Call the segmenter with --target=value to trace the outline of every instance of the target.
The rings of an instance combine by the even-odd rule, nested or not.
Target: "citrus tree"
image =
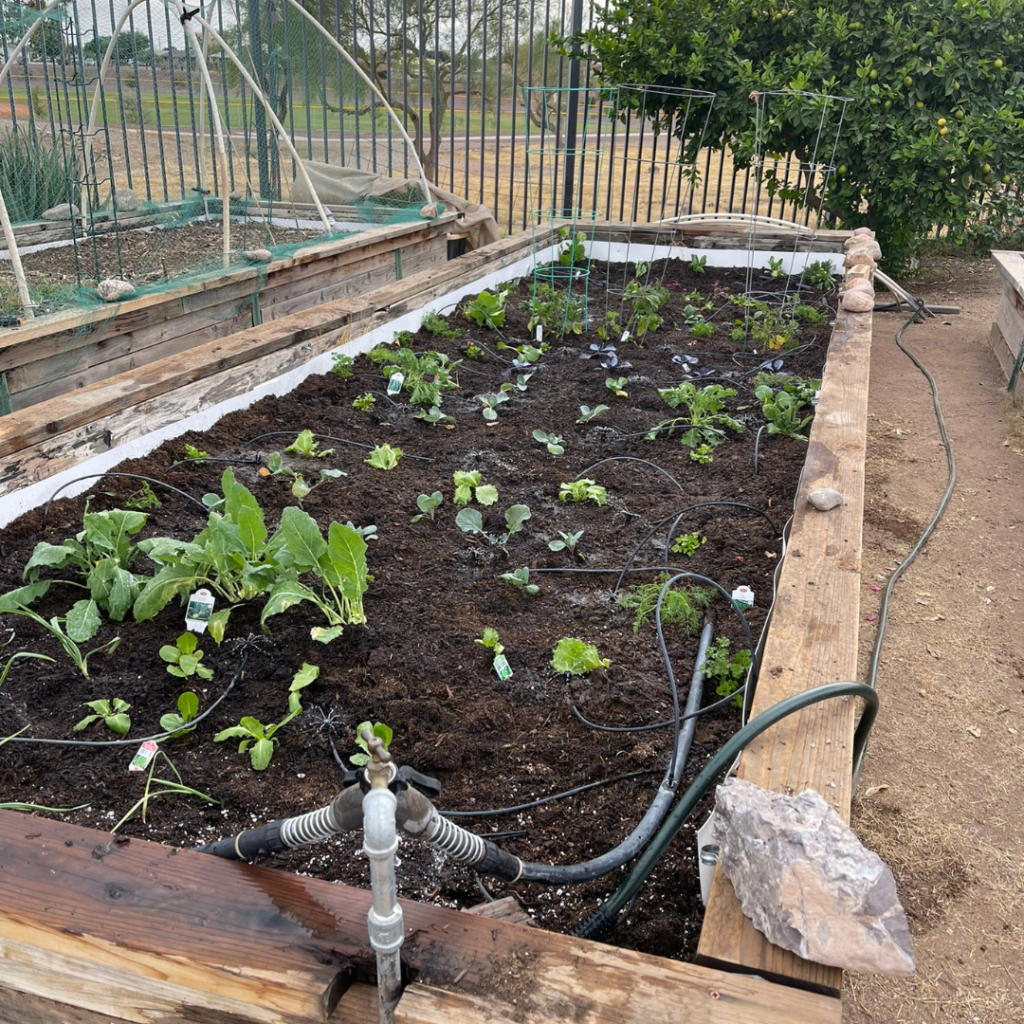
[[[709,138],[722,137],[743,164],[752,151],[756,91],[791,90],[792,98],[772,97],[771,115],[762,125],[762,152],[810,159],[819,137],[819,117],[812,101],[795,93],[805,91],[849,97],[824,206],[840,226],[868,225],[877,232],[889,268],[899,267],[933,226],[946,225],[956,235],[977,212],[987,193],[1024,179],[1024,0],[857,0],[837,6],[798,0],[610,0],[596,27],[574,42],[579,51],[599,63],[604,80],[612,84],[632,81],[717,92]]]

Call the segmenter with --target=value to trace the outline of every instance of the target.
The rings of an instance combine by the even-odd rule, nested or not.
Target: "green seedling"
[[[320,469],[317,481],[313,484],[302,474],[285,464],[281,452],[272,451],[267,454],[267,466],[259,470],[260,475],[278,476],[290,478],[292,482],[290,490],[293,496],[300,502],[318,487],[331,480],[335,480],[348,474],[336,469]]]
[[[805,268],[803,276],[804,281],[820,291],[828,291],[834,286],[834,276],[830,264],[823,261],[817,261],[810,264]]]
[[[522,567],[511,572],[500,574],[500,578],[515,587],[522,590],[527,594],[533,596],[537,595],[540,590],[539,586],[529,583],[530,571],[528,567]]]
[[[505,392],[500,391],[496,393],[478,394],[475,399],[480,403],[483,417],[488,423],[494,422],[498,419],[497,410],[497,406],[508,401],[510,396]]]
[[[393,344],[404,349],[412,349],[413,333],[408,330],[395,331]]]
[[[829,312],[804,304],[799,304],[794,309],[794,315],[803,319],[813,325],[822,325],[828,322],[829,318]]]
[[[586,304],[584,299],[572,297],[568,291],[554,289],[543,283],[536,283],[529,305],[530,313],[529,330],[533,334],[537,326],[541,325],[545,334],[554,337],[561,337],[567,334],[582,334],[586,324]],[[519,356],[520,361],[533,362],[540,358],[541,352],[545,345],[538,349],[534,347],[528,354],[535,358],[527,358],[527,354],[521,348]]]
[[[767,272],[769,278],[776,279],[786,276],[786,272],[784,268],[784,260],[780,257],[769,257],[769,264]]]
[[[493,329],[503,327],[505,319],[505,305],[509,289],[502,289],[495,295],[486,290],[482,292],[474,299],[462,307],[463,313],[470,321],[478,326]]]
[[[411,521],[415,523],[426,517],[433,521],[437,510],[443,502],[443,494],[439,491],[435,491],[431,495],[421,494],[416,498],[417,506],[420,510],[420,514],[413,517]]]
[[[485,627],[482,638],[474,640],[474,642],[492,651],[495,657],[503,653],[504,649],[504,645],[500,643],[498,631],[492,627]]]
[[[514,390],[520,392],[524,392],[528,390],[527,385],[534,373],[526,373],[524,374],[518,374],[514,382],[511,381],[503,383],[499,390],[503,392],[510,392]]]
[[[302,711],[300,696],[301,692],[318,678],[320,674],[320,667],[304,662],[301,667],[295,674],[289,688],[289,695],[288,699],[289,711],[296,714]]]
[[[607,377],[604,383],[606,388],[613,392],[618,397],[628,397],[628,393],[625,389],[629,379],[625,377]]]
[[[355,361],[353,357],[339,353],[332,354],[332,367],[331,372],[344,379],[350,378],[353,374],[353,369]]]
[[[292,720],[300,712],[294,711],[286,715],[280,722],[265,725],[255,718],[250,716],[242,717],[238,726],[230,727],[216,734],[213,742],[221,742],[231,739],[241,739],[238,748],[239,753],[249,752],[251,765],[254,770],[261,771],[267,768],[272,758],[275,746],[280,742],[275,735],[277,731]]]
[[[100,700],[85,702],[82,706],[90,708],[93,713],[85,717],[73,726],[73,731],[81,731],[94,722],[102,720],[106,726],[119,735],[127,735],[131,725],[130,717],[127,712],[131,706],[118,697],[112,700]]]
[[[85,678],[89,678],[88,659],[95,654],[111,654],[120,644],[119,636],[98,647],[84,653],[78,644],[94,637],[101,623],[97,602],[90,600],[82,600],[75,603],[65,617],[55,616],[47,619],[13,599],[18,595],[31,590],[32,586],[20,588],[0,597],[0,612],[21,615],[31,619],[52,635],[75,664]]]
[[[167,672],[179,678],[188,678],[194,675],[206,680],[213,678],[213,671],[202,664],[203,651],[197,647],[198,638],[190,632],[185,632],[178,637],[175,646],[167,645],[162,646],[159,651],[160,658],[167,663]]]
[[[393,730],[385,724],[379,722],[371,724],[368,720],[357,726],[355,733],[355,742],[364,752],[350,755],[349,761],[359,767],[363,767],[373,759],[368,744],[363,735],[364,731],[370,730],[373,736],[380,739],[385,750],[389,749],[393,736]]]
[[[476,360],[481,358],[484,350],[481,347],[474,344],[468,344],[463,351],[467,359]]]
[[[193,731],[195,727],[188,724],[196,717],[199,704],[197,695],[191,691],[184,691],[179,696],[177,703],[178,713],[166,713],[160,719],[160,726],[162,730],[172,734],[170,738],[175,738]]]
[[[422,323],[422,329],[428,333],[438,337],[453,338],[459,337],[462,333],[461,329],[451,326],[447,320],[442,316],[434,312],[428,312],[424,317]]]
[[[576,554],[576,549],[580,539],[585,531],[581,530],[575,533],[568,533],[559,531],[559,539],[552,540],[548,543],[548,547],[551,551],[556,552],[567,550],[572,554]]]
[[[708,539],[697,531],[692,533],[679,535],[675,540],[671,546],[671,550],[675,553],[682,554],[687,557],[692,557]]]
[[[181,776],[166,752],[161,749],[151,762],[143,795],[113,827],[110,832],[114,833],[137,812],[141,809],[141,819],[145,824],[149,801],[158,796],[175,794],[196,797],[215,806],[220,802],[212,797],[184,784]],[[162,757],[177,779],[171,780],[154,777],[155,770]]]
[[[690,451],[689,456],[690,460],[699,464],[710,464],[713,460],[713,449],[711,445],[705,443],[698,446]]]
[[[141,488],[129,495],[125,502],[126,506],[130,509],[140,511],[156,510],[163,507],[163,502],[155,493],[148,482],[144,481]]]
[[[574,237],[570,237],[570,229],[566,227],[561,227],[558,232],[564,240],[558,259],[559,266],[570,267],[586,259],[587,254],[586,245],[586,236],[581,232],[577,233]]]
[[[462,532],[474,534],[505,550],[508,542],[511,537],[522,530],[524,522],[532,517],[529,507],[523,504],[517,504],[509,507],[505,513],[506,534],[500,535],[493,535],[484,531],[481,513],[477,509],[463,508],[456,517],[456,524]]]
[[[54,659],[48,656],[32,652],[24,651],[18,651],[9,658],[0,672],[0,687],[6,681],[12,665],[15,661],[25,659],[36,659],[54,662]],[[15,638],[15,632],[10,629],[10,635],[7,641],[0,644],[0,650],[9,646]]]
[[[711,338],[715,332],[715,328],[713,324],[705,321],[691,326],[691,333],[694,338],[703,339]]]
[[[372,449],[364,462],[374,468],[385,471],[394,469],[403,455],[402,449],[397,447],[393,448],[386,442]]]
[[[713,600],[714,592],[709,589],[692,586],[667,589],[662,599],[660,617],[662,625],[678,628],[687,636],[695,635],[700,630],[703,612]],[[663,573],[658,582],[630,586],[627,591],[618,593],[617,602],[621,607],[635,612],[633,631],[638,634],[654,613],[664,585],[672,577]]]
[[[577,638],[563,636],[554,647],[551,663],[553,668],[559,674],[584,675],[597,668],[608,668],[611,664],[609,659],[602,659],[596,647]]]
[[[586,405],[579,406],[580,416],[576,421],[577,424],[585,424],[590,422],[605,412],[610,408],[602,403],[592,408]]]
[[[185,458],[189,460],[198,459],[206,459],[210,457],[209,453],[193,446],[191,444],[185,443],[183,447],[184,448]]]
[[[328,457],[334,454],[334,448],[323,449],[315,438],[313,431],[304,428],[298,435],[293,443],[285,448],[285,453],[312,459],[319,459]]]
[[[427,410],[421,410],[416,413],[414,418],[425,422],[432,426],[443,425],[447,427],[451,427],[456,423],[455,418],[447,414],[443,414],[438,406],[434,405]]]
[[[670,292],[660,285],[642,284],[635,280],[628,283],[623,291],[623,306],[628,306],[631,312],[625,326],[624,339],[626,334],[638,346],[646,335],[655,331],[661,326],[663,319],[656,311],[670,300]]]
[[[799,432],[813,419],[813,414],[801,418],[800,411],[806,405],[801,399],[784,390],[775,393],[768,385],[761,385],[755,389],[755,396],[762,404],[762,411],[768,423],[767,428],[768,433],[800,440],[807,441],[807,436]]]
[[[223,608],[212,614],[207,624],[207,633],[218,645],[222,643],[224,639],[227,626],[231,611],[231,608]]]
[[[373,393],[366,392],[353,400],[352,404],[352,408],[361,412],[368,412],[370,408],[376,404],[376,399]]]
[[[380,366],[384,376],[389,379],[398,371],[405,377],[402,386],[407,392],[410,405],[441,406],[444,392],[459,389],[454,374],[461,361],[450,361],[446,355],[433,351],[426,351],[418,354],[410,349],[379,346],[367,353],[367,360]]]
[[[719,636],[708,649],[704,660],[699,667],[703,672],[705,679],[717,683],[716,692],[721,696],[728,696],[744,685],[751,667],[751,653],[746,647],[729,656],[730,642],[728,638]],[[743,694],[737,694],[734,703],[738,708],[743,705]]]
[[[563,438],[555,434],[539,429],[535,429],[532,434],[533,438],[539,443],[545,445],[550,455],[557,456],[564,454],[565,448],[563,442]]]
[[[601,506],[605,505],[607,501],[607,492],[605,488],[596,484],[593,480],[584,478],[576,481],[564,482],[560,485],[559,496],[560,500],[564,502],[571,501],[575,503],[584,502],[590,500]]]
[[[717,446],[725,440],[724,426],[741,433],[744,425],[721,410],[725,409],[725,398],[736,396],[736,391],[717,384],[707,385],[701,388],[692,382],[685,381],[672,388],[659,388],[658,393],[672,409],[684,407],[688,415],[663,421],[647,437],[652,441],[660,430],[683,430],[680,440],[684,447],[696,448],[703,444]]]
[[[494,485],[481,483],[481,473],[477,471],[455,471],[452,476],[455,487],[453,498],[453,505],[467,505],[475,499],[478,504],[486,507],[495,504],[499,497],[497,489]]]
[[[539,346],[524,344],[517,346],[511,346],[501,342],[496,347],[500,350],[513,350],[517,355],[512,359],[512,363],[515,368],[520,369],[538,362],[549,347],[545,343]]]
[[[689,265],[690,270],[695,274],[702,275],[705,273],[707,264],[707,256],[692,254]]]

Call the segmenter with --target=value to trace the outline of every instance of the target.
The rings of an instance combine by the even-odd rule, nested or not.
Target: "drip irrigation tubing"
[[[745,748],[766,730],[792,714],[828,699],[856,696],[864,699],[865,709],[856,730],[853,746],[854,764],[859,762],[878,711],[879,702],[877,692],[866,684],[851,682],[838,682],[814,688],[785,699],[751,720],[724,743],[679,800],[619,887],[601,907],[572,931],[575,936],[593,939],[606,935],[618,925],[622,909],[632,900],[700,801]]]
[[[6,737],[3,742],[28,743],[81,747],[105,747],[136,746],[149,741],[159,742],[184,731],[190,731],[213,712],[231,692],[243,675],[250,649],[250,644],[242,647],[241,661],[224,691],[202,714],[198,715],[183,726],[176,729],[140,738],[104,741],[71,740],[17,736]]]
[[[608,726],[592,722],[583,716],[574,703],[570,703],[570,708],[576,718],[585,726],[596,731],[611,733],[627,733],[651,731],[670,726],[674,724],[675,719],[668,719],[658,722],[634,726]],[[680,716],[680,722],[695,718],[716,710],[745,694],[746,684],[728,695],[715,702],[689,714]]]
[[[170,464],[169,469],[173,469],[182,466],[198,462],[207,463],[225,463],[235,465],[258,465],[260,460],[256,459],[232,458],[208,456],[199,456],[175,461]]]
[[[680,492],[685,491],[677,479],[660,466],[652,461],[630,456],[613,456],[598,461],[578,472],[573,479],[578,480],[594,469],[611,462],[617,462],[626,461],[639,463],[655,469],[675,485]]]
[[[753,464],[754,466],[754,475],[758,476],[759,448],[761,436],[767,425],[765,424],[758,429],[755,440]]]
[[[163,487],[185,498],[200,507],[204,513],[208,513],[208,509],[202,502],[186,492],[172,485],[154,478],[137,474],[112,472],[104,472],[102,473],[86,474],[65,482],[48,499],[44,507],[43,526],[47,525],[50,506],[60,492],[74,484],[83,480],[108,477],[137,479]]]
[[[371,451],[376,446],[326,434],[314,433],[314,438],[352,446]],[[297,431],[275,431],[258,435],[243,442],[247,447],[264,438],[276,436],[297,436]],[[434,462],[432,458],[414,455],[406,453],[404,457],[412,460],[428,462]]]

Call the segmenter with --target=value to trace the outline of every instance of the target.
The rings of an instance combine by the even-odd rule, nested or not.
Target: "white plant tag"
[[[185,616],[185,622],[187,629],[195,633],[201,634],[205,633],[210,618],[214,610],[215,598],[209,590],[202,588],[191,595],[188,601]]]

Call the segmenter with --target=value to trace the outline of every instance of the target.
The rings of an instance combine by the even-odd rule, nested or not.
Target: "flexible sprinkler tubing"
[[[619,887],[601,907],[574,930],[572,934],[586,938],[597,938],[615,927],[619,914],[635,895],[697,805],[741,751],[762,733],[788,716],[827,699],[856,696],[864,699],[865,707],[854,737],[853,748],[854,769],[858,771],[869,733],[877,715],[879,703],[877,692],[865,683],[839,682],[810,689],[781,701],[750,721],[728,740],[705,767],[684,794]]]

